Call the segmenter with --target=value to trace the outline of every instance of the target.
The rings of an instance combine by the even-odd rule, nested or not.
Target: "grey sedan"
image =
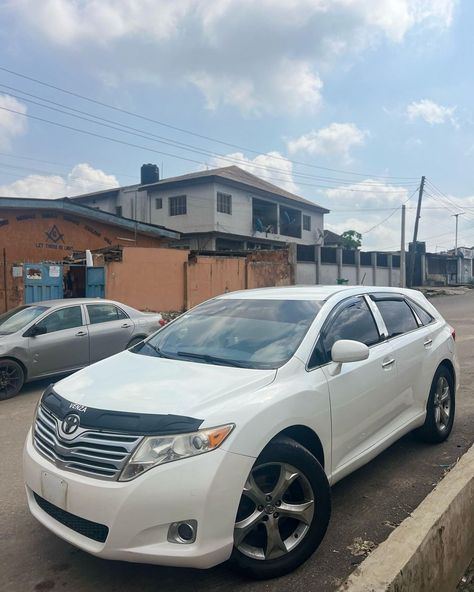
[[[133,346],[152,333],[159,329],[164,323],[162,316],[156,313],[144,313],[118,302],[99,299],[68,299],[45,301],[22,306],[0,315],[0,400],[15,396],[26,382],[59,374],[69,373]]]

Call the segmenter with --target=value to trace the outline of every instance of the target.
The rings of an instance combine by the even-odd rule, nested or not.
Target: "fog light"
[[[175,522],[170,525],[167,538],[169,542],[181,544],[191,544],[195,542],[197,533],[197,520],[185,520],[187,521]]]

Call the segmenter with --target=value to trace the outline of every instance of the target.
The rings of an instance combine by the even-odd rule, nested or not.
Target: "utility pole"
[[[456,218],[455,231],[455,254],[457,257],[458,253],[458,218],[459,216],[464,214],[464,212],[462,212],[452,215]]]
[[[409,255],[409,259],[408,282],[407,280],[408,287],[413,287],[414,274],[416,255],[416,247],[418,232],[419,220],[421,216],[421,207],[422,201],[425,182],[425,176],[422,175],[419,190],[418,201],[416,215],[413,237],[413,246],[412,251]]]
[[[400,287],[404,288],[406,285],[406,265],[405,242],[405,230],[406,210],[406,206],[402,204],[401,219],[401,238],[400,261]]]

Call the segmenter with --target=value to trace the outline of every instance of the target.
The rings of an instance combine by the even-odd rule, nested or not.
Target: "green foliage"
[[[342,233],[341,237],[343,240],[343,247],[347,249],[356,249],[361,247],[362,241],[362,235],[358,232],[354,230],[349,230]]]

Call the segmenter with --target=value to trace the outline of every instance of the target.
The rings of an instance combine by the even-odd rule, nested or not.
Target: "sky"
[[[474,2],[467,0],[214,0],[0,0],[0,196],[58,198],[138,182],[141,163],[157,163],[163,178],[232,163],[331,210],[324,226],[337,232],[353,229],[361,233],[364,249],[396,250],[400,244],[401,204],[407,207],[407,239],[412,235],[420,178],[427,177],[418,235],[432,252],[455,247],[455,213],[459,215],[459,246],[474,246],[474,117],[473,108],[474,80],[472,68]]]

